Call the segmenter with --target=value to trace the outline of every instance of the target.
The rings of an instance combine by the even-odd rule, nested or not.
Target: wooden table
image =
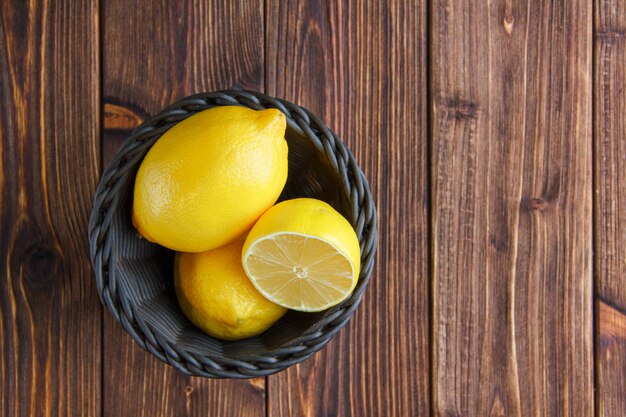
[[[244,0],[240,1],[4,0],[0,1],[0,193],[2,273],[0,283],[0,416],[8,416],[543,416],[626,416],[626,3],[620,0],[542,1],[379,0],[371,1]],[[368,177],[379,208],[379,257],[368,292],[350,324],[311,360],[268,378],[224,381],[185,377],[138,347],[99,303],[88,254],[87,223],[99,174],[122,140],[147,116],[190,93],[228,88],[253,89],[293,101],[315,111],[347,142]]]

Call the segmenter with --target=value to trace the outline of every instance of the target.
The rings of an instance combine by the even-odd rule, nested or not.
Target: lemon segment
[[[328,204],[319,200],[305,198],[282,202],[271,208],[260,218],[250,232],[243,247],[242,256],[243,267],[254,286],[269,300],[286,308],[309,312],[322,311],[345,300],[355,288],[360,268],[360,249],[357,236],[350,224]]]

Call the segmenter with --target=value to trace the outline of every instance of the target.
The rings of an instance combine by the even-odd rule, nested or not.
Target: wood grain
[[[424,416],[429,414],[429,310],[427,144],[425,2],[369,1],[315,1],[291,0],[267,2],[267,92],[303,105],[319,115],[349,146],[369,179],[379,212],[379,260],[364,298],[351,322],[323,350],[307,361],[268,379],[269,416]]]
[[[514,3],[506,1],[472,3],[453,0],[433,0],[431,10],[432,151],[433,313],[433,414],[444,416],[478,416],[593,415],[591,230],[592,176],[591,129],[591,8],[590,2],[560,3],[537,1]]]
[[[263,31],[263,4],[259,1],[137,1],[130,8],[124,0],[103,0],[104,39],[103,44],[103,78],[104,114],[103,159],[108,160],[133,127],[149,114],[153,114],[169,104],[187,95],[204,91],[239,87],[260,90],[263,85],[264,40]],[[265,415],[265,378],[244,381],[228,380],[224,381],[185,377],[173,368],[163,364],[133,343],[129,335],[106,314],[104,322],[104,416],[111,416],[258,416]]]
[[[596,341],[597,363],[597,403],[599,416],[626,416],[626,326],[616,323],[626,323],[626,123],[626,8],[624,2],[613,0],[597,0],[595,4],[594,27],[594,93],[595,205],[595,265],[597,298],[596,307],[596,320],[598,332]]]
[[[608,416],[623,416],[626,409],[626,367],[625,363],[626,353],[626,313],[615,308],[601,301],[596,301],[596,310],[598,326],[597,354],[598,358],[597,367],[597,377],[598,383],[596,396],[597,396],[598,415],[603,417]]]
[[[30,1],[0,0],[0,257],[4,267],[0,276],[0,416],[411,416],[625,416],[626,408],[626,4],[617,0],[550,2],[544,0],[473,2],[457,0],[384,1],[276,0],[142,0]],[[251,88],[291,100],[312,110],[346,141],[369,179],[379,210],[379,257],[369,289],[352,320],[325,349],[306,362],[274,376],[244,381],[222,381],[185,377],[140,349],[100,305],[94,286],[87,246],[87,221],[100,171],[132,129],[160,108],[191,93],[228,88]],[[595,309],[595,366],[593,355],[592,305]],[[595,258],[591,272],[592,230]]]
[[[103,85],[105,101],[123,105],[152,114],[189,94],[217,89],[240,88],[261,89],[264,84],[264,67],[263,3],[259,0],[252,1],[238,0],[234,1],[220,0],[208,1],[190,0],[171,2],[164,0],[157,1],[137,0],[131,8],[124,0],[103,0],[103,22],[104,30],[103,53]]]
[[[0,256],[3,268],[0,276],[0,416],[101,416],[101,310],[90,268],[87,241],[87,223],[97,180],[100,106],[97,1],[84,1],[73,4],[67,1],[4,1],[0,2],[0,214],[1,221]]]

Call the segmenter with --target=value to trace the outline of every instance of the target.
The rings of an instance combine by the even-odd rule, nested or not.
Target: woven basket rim
[[[191,95],[167,107],[157,114],[147,119],[131,133],[105,168],[96,191],[89,226],[90,253],[100,299],[114,317],[140,346],[185,374],[217,378],[247,378],[267,375],[277,372],[306,359],[322,348],[349,320],[359,304],[372,273],[377,247],[377,218],[376,209],[366,177],[358,166],[353,155],[337,136],[315,115],[306,109],[285,100],[274,98],[258,92],[242,90],[224,90]],[[285,114],[289,128],[306,138],[328,159],[332,168],[342,180],[342,186],[353,207],[353,226],[357,232],[361,247],[361,271],[356,289],[344,302],[326,311],[323,318],[299,337],[265,355],[247,355],[244,361],[221,355],[199,355],[169,343],[160,332],[134,314],[132,303],[120,290],[118,283],[109,279],[109,265],[112,241],[110,224],[118,205],[118,194],[120,181],[132,166],[140,161],[153,143],[165,132],[178,122],[202,110],[223,105],[238,105],[255,109],[276,108]]]

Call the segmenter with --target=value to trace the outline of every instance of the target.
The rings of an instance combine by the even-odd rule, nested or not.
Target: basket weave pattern
[[[317,117],[302,107],[255,92],[243,91],[222,91],[195,95],[184,99],[147,120],[132,133],[108,165],[97,189],[89,227],[90,248],[100,299],[114,317],[129,333],[137,343],[163,361],[172,365],[185,374],[218,378],[248,378],[272,374],[304,360],[322,348],[347,322],[360,302],[373,268],[377,242],[376,227],[376,209],[366,179],[349,150]],[[351,296],[338,306],[317,314],[289,313],[262,336],[238,342],[224,342],[203,334],[186,319],[176,304],[171,285],[171,252],[140,238],[129,223],[135,173],[145,154],[160,136],[178,122],[202,110],[222,105],[239,105],[254,109],[277,108],[286,115],[288,126],[286,137],[289,145],[289,179],[280,200],[307,196],[325,200],[342,213],[354,227],[360,242],[362,267],[357,287]]]

